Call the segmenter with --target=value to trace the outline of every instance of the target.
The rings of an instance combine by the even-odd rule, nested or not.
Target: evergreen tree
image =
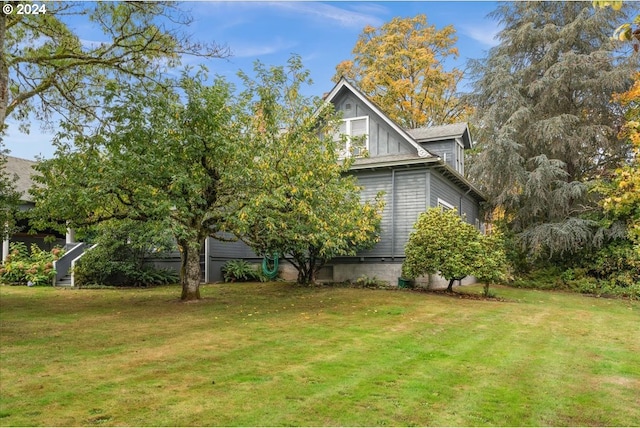
[[[491,208],[498,208],[510,230],[517,234],[527,250],[536,255],[572,252],[589,245],[597,244],[601,236],[593,216],[600,208],[588,191],[590,181],[615,169],[629,152],[629,145],[616,137],[623,120],[623,108],[612,103],[612,95],[627,90],[630,84],[630,71],[638,66],[638,57],[616,56],[615,42],[609,38],[618,21],[626,17],[625,10],[594,9],[590,3],[576,2],[509,2],[501,5],[490,15],[504,26],[499,35],[500,44],[490,50],[487,58],[471,63],[475,78],[473,101],[476,108],[480,151],[470,172],[489,196]]]

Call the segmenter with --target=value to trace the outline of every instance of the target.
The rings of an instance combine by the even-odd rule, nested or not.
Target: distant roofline
[[[6,155],[6,159],[7,161],[4,166],[4,169],[11,180],[17,175],[17,180],[15,183],[15,190],[21,193],[21,201],[28,202],[34,202],[28,190],[33,186],[34,182],[31,177],[37,173],[33,168],[38,162],[32,160]]]

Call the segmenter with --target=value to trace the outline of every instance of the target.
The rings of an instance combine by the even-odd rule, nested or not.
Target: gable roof
[[[32,202],[32,198],[28,191],[33,185],[32,175],[37,172],[33,169],[37,162],[29,160],[10,156],[6,156],[7,163],[4,166],[5,172],[10,180],[17,176],[17,180],[14,184],[15,186],[15,190],[21,193],[21,201]]]
[[[419,157],[422,158],[437,157],[427,151],[404,129],[399,126],[392,120],[376,105],[371,101],[355,87],[343,77],[338,82],[325,98],[325,102],[331,102],[341,93],[346,90],[350,91],[352,93],[363,103],[374,112],[393,129],[401,135],[409,144],[415,148]]]
[[[408,130],[407,133],[419,143],[447,139],[461,139],[465,149],[469,149],[472,148],[472,142],[467,122],[463,122],[461,123],[447,124],[445,125],[429,127],[424,127]]]

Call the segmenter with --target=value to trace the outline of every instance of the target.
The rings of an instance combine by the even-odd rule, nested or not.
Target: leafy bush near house
[[[178,273],[172,270],[156,268],[144,265],[145,258],[151,254],[161,252],[171,247],[172,243],[161,224],[150,222],[144,223],[129,221],[118,221],[103,224],[94,231],[96,247],[86,253],[77,263],[74,270],[75,282],[78,286],[97,285],[126,286],[148,286],[175,283],[179,280]]]
[[[75,281],[78,286],[99,285],[125,286],[140,287],[177,283],[179,279],[178,273],[172,270],[166,269],[159,269],[147,266],[142,266],[134,260],[115,260],[108,250],[99,246],[87,252],[75,267]]]
[[[262,274],[259,268],[253,266],[244,260],[229,260],[223,265],[222,270],[223,277],[225,282],[234,282],[257,281],[263,282],[267,280],[266,276]]]
[[[51,285],[56,272],[54,269],[53,262],[61,257],[64,252],[62,248],[56,247],[49,251],[41,250],[36,244],[32,244],[29,252],[25,243],[21,242],[13,242],[10,247],[10,254],[5,262],[4,266],[0,267],[0,277],[3,282],[16,283],[34,285]]]
[[[438,208],[431,208],[419,216],[405,248],[406,257],[402,267],[402,274],[404,278],[414,278],[426,274],[438,273],[450,282],[447,290],[451,291],[454,281],[469,276],[474,276],[486,284],[503,280],[506,275],[507,264],[502,237],[497,234],[490,236],[483,235],[471,225],[463,220],[454,210],[444,211]]]

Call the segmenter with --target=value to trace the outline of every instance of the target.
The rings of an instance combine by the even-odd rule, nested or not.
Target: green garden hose
[[[272,268],[269,268],[269,262],[270,258],[266,254],[264,257],[262,263],[262,269],[264,274],[270,279],[274,279],[278,274],[278,264],[279,260],[278,253],[274,253],[272,258],[273,264]]]

